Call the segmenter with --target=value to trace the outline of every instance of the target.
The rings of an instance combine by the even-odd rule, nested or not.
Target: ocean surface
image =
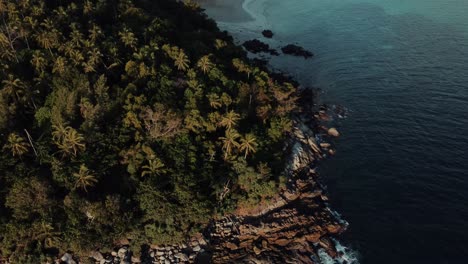
[[[292,73],[303,85],[323,88],[322,101],[329,104],[340,104],[349,109],[349,117],[334,121],[342,136],[336,142],[338,151],[335,157],[321,164],[320,170],[331,197],[331,204],[350,224],[349,229],[339,240],[359,253],[360,263],[368,264],[391,263],[468,263],[468,0],[254,0],[243,3],[246,13],[239,15],[235,8],[206,4],[207,13],[212,16],[239,41],[255,38],[263,39],[260,33],[262,29],[271,29],[275,34],[272,40],[264,40],[276,48],[289,43],[297,43],[313,51],[317,56],[308,60],[283,55],[271,58],[271,66]]]

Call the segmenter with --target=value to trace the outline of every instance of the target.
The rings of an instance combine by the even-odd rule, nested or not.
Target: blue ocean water
[[[244,4],[254,21],[223,21],[223,16],[214,14],[222,28],[229,30],[239,40],[261,37],[260,33],[263,28],[272,29],[276,36],[268,41],[273,47],[296,42],[317,54],[313,59],[306,60],[287,56],[273,57],[270,65],[291,73],[305,85],[324,89],[323,101],[332,104],[339,103],[350,109],[349,118],[338,121],[337,126],[343,136],[337,141],[338,155],[322,164],[321,171],[331,195],[332,206],[350,222],[350,228],[341,240],[360,253],[360,263],[468,263],[468,0],[253,0]]]

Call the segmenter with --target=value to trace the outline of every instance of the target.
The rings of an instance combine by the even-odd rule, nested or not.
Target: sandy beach
[[[230,1],[222,0],[197,0],[201,5],[202,7],[206,8],[206,13],[211,17],[217,21],[229,22],[234,23],[243,22],[247,22],[253,20],[252,16],[244,10],[243,5],[245,0],[228,0]]]

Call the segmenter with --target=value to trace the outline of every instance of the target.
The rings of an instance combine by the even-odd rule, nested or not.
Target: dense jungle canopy
[[[284,185],[284,142],[292,125],[291,116],[297,109],[297,90],[292,84],[275,80],[266,70],[254,66],[240,47],[193,3],[170,0],[0,0],[0,243],[0,257],[9,257],[19,263],[37,263],[68,249],[83,257],[91,249],[111,247],[115,241],[123,237],[131,238],[132,247],[138,248],[143,244],[178,242],[203,228],[211,218],[267,201]]]

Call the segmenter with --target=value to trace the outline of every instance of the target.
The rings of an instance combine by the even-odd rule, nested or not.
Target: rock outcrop
[[[306,124],[297,118],[289,146],[291,153],[291,159],[287,171],[290,177],[286,188],[267,206],[263,206],[247,212],[243,211],[244,215],[229,216],[218,221],[213,222],[206,233],[210,247],[213,263],[319,263],[318,251],[323,250],[332,257],[337,255],[332,236],[339,234],[346,229],[347,223],[339,218],[336,212],[331,211],[327,204],[328,199],[324,193],[314,169],[317,160],[323,157],[321,144],[316,142],[314,133]]]
[[[263,29],[262,34],[265,38],[272,38],[274,34],[271,30],[264,30]]]
[[[269,45],[257,39],[255,39],[246,41],[242,44],[245,48],[246,50],[255,54],[263,52],[264,53],[268,53],[272,55],[278,56],[279,54],[276,50],[272,49],[271,49]]]
[[[313,56],[313,53],[299,46],[293,44],[289,44],[281,48],[282,52],[285,54],[296,56],[301,56],[305,58],[306,59]]]

